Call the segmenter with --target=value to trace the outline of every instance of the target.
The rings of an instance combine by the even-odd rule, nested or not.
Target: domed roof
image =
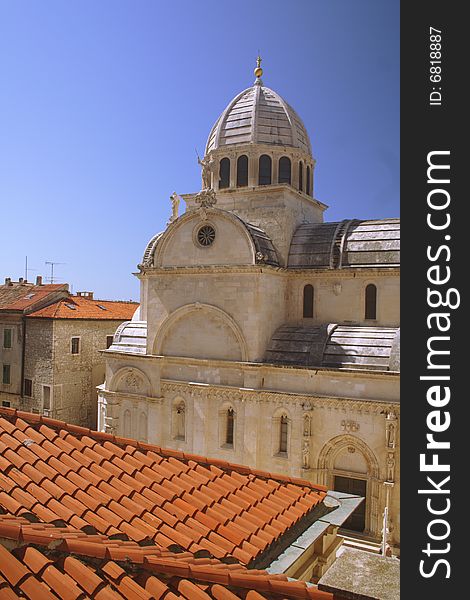
[[[253,86],[243,91],[234,98],[220,116],[211,130],[206,147],[205,154],[220,147],[252,143],[267,144],[296,147],[311,156],[311,146],[308,134],[302,121],[293,108],[277,93],[263,85],[259,78]]]

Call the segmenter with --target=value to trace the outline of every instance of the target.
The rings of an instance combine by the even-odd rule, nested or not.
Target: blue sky
[[[139,299],[139,281],[132,275],[149,239],[164,227],[171,212],[170,194],[198,191],[200,176],[194,148],[202,155],[210,128],[233,96],[251,85],[258,48],[263,58],[264,83],[282,95],[300,114],[310,135],[316,164],[314,196],[330,206],[324,219],[392,217],[399,213],[399,0],[239,0],[232,2],[217,0],[41,0],[0,0],[0,222],[0,276],[23,277],[26,254],[31,268],[28,279],[51,273],[45,261],[58,261],[54,274],[73,285],[73,291],[94,290],[96,298]]]

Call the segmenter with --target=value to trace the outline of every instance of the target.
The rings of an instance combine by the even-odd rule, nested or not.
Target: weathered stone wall
[[[345,269],[337,271],[303,271],[296,274],[290,273],[287,298],[287,318],[289,322],[299,324],[345,323],[350,322],[361,325],[393,327],[400,327],[400,287],[399,270],[395,269],[387,271],[371,269],[357,270],[352,273]],[[365,320],[365,289],[368,284],[374,284],[377,289],[377,320]],[[303,319],[303,289],[306,284],[311,284],[314,289],[314,318]]]
[[[53,402],[54,393],[53,366],[53,322],[49,319],[40,319],[26,318],[26,335],[25,360],[24,377],[32,380],[32,398],[23,397],[22,402],[22,408],[29,411],[34,410],[42,412],[43,406],[43,385],[51,386],[51,402]]]
[[[275,270],[253,267],[251,271],[242,271],[228,272],[197,269],[183,273],[179,272],[163,272],[150,276],[148,283],[147,311],[148,319],[148,343],[147,350],[149,354],[159,353],[155,347],[160,335],[160,328],[175,310],[200,304],[218,308],[220,321],[233,321],[236,327],[240,329],[247,348],[247,356],[244,360],[255,361],[263,360],[267,345],[273,333],[286,320],[285,301],[287,280]],[[208,321],[205,335],[203,330],[196,340],[202,351],[193,356],[205,357],[204,351],[214,340],[213,329]],[[211,348],[217,358],[224,358],[224,339],[221,334],[216,341],[220,346]],[[180,340],[180,354],[188,356],[182,336]],[[172,342],[172,355],[178,355],[178,340]],[[209,308],[201,306],[199,310],[208,314]],[[225,351],[225,358],[229,359],[234,357]],[[170,327],[165,336],[172,336]]]
[[[95,320],[63,319],[54,321],[54,373],[53,416],[58,419],[92,428],[96,428],[97,412],[97,395],[96,386],[104,382],[105,360],[100,351],[106,349],[106,335],[113,335],[116,329],[121,322],[113,320]],[[71,337],[80,337],[80,354],[71,354]]]
[[[8,317],[5,314],[0,321],[0,406],[3,401],[10,402],[12,407],[17,407],[21,391],[21,368],[22,346],[22,323],[21,318]],[[12,332],[11,348],[4,348],[4,330],[9,328]],[[3,364],[10,364],[10,384],[3,384]]]

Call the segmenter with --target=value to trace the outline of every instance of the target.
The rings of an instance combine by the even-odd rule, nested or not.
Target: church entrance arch
[[[352,435],[340,435],[327,442],[320,453],[318,463],[321,482],[330,489],[364,497],[365,499],[358,508],[342,527],[379,537],[381,528],[378,508],[380,491],[379,478],[379,466],[377,458],[368,445],[359,438]]]

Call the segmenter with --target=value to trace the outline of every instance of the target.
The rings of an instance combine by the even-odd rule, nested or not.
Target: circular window
[[[200,245],[206,247],[210,246],[214,242],[215,236],[215,231],[213,227],[209,225],[204,225],[198,230],[197,235],[197,240]]]

